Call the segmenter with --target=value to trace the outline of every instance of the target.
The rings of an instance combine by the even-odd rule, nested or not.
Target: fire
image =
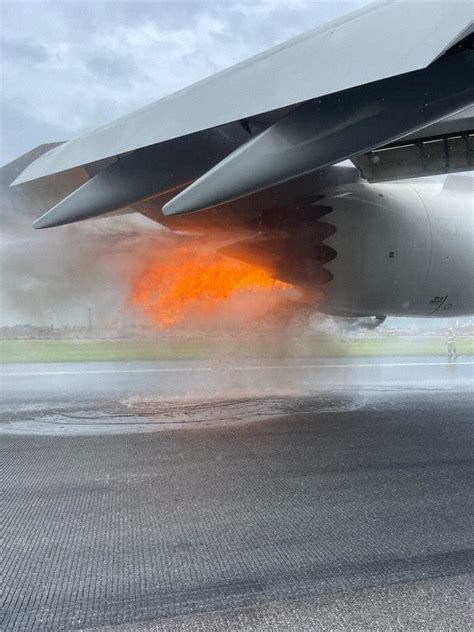
[[[277,297],[281,300],[282,296],[290,286],[273,278],[268,271],[260,267],[221,255],[213,250],[193,246],[178,246],[165,256],[148,256],[138,267],[134,276],[128,301],[130,305],[139,306],[152,321],[160,327],[164,328],[183,323],[190,317],[211,318],[222,308],[223,304],[231,302],[241,313],[249,305],[261,312],[275,304]]]

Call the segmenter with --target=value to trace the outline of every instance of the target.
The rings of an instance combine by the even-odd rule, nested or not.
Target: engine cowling
[[[326,295],[320,305],[321,310],[336,315],[358,316],[365,315],[426,316],[439,317],[469,315],[474,312],[474,228],[473,179],[461,176],[451,176],[443,187],[436,183],[388,183],[373,185],[362,183],[341,189],[321,201],[333,210],[323,219],[337,230],[323,242],[336,251],[337,256],[325,266],[334,277],[324,287]]]

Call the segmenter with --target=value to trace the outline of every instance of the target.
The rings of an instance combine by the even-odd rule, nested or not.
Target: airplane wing
[[[264,191],[351,158],[366,178],[380,179],[472,169],[472,116],[458,116],[474,104],[473,3],[461,1],[453,3],[384,0],[318,28],[89,133],[51,149],[29,164],[12,184],[34,189],[35,183],[65,178],[79,168],[88,172],[87,181],[54,204],[36,223],[38,229],[93,217],[155,198],[168,216],[214,207]],[[424,138],[441,142],[444,159],[431,160],[428,141],[418,142]],[[411,151],[413,155],[409,168],[393,169]]]

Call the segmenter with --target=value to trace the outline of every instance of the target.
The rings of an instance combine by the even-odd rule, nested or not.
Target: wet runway
[[[95,396],[153,395],[223,394],[230,390],[248,388],[256,390],[293,387],[302,392],[338,387],[348,388],[403,385],[416,388],[426,386],[436,388],[467,387],[474,377],[474,356],[459,356],[455,362],[439,356],[423,357],[317,358],[270,360],[251,360],[235,362],[185,361],[84,362],[19,364],[5,364],[0,369],[1,398],[5,401],[26,401],[40,398],[50,400],[65,394],[90,394]]]
[[[9,630],[57,630],[108,627],[124,629],[213,629],[227,626],[241,630],[245,621],[256,629],[346,629],[350,622],[359,621],[362,630],[387,627],[388,604],[400,603],[392,621],[414,626],[436,615],[426,629],[467,629],[470,618],[470,583],[464,579],[473,569],[473,361],[466,357],[451,365],[443,358],[359,359],[285,363],[250,363],[240,366],[193,363],[110,363],[46,365],[9,365],[2,368],[0,420],[2,472],[3,598],[1,628]],[[372,618],[361,622],[361,609]]]

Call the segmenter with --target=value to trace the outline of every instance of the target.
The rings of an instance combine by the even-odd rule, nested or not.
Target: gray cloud
[[[0,42],[0,48],[5,59],[6,60],[13,60],[13,62],[21,61],[22,62],[37,64],[47,62],[49,58],[47,47],[41,44],[33,43],[23,40],[11,40],[6,37],[3,37]]]
[[[1,148],[0,163],[4,164],[38,144],[71,137],[157,99],[303,31],[366,4],[368,0],[243,0],[126,2],[65,0],[61,2],[25,1],[1,2],[3,39],[2,44]]]
[[[114,57],[106,55],[98,55],[89,58],[86,62],[86,66],[97,81],[103,80],[106,81],[117,82],[125,86],[130,85],[132,77],[138,76],[140,72],[133,60],[123,56]]]

